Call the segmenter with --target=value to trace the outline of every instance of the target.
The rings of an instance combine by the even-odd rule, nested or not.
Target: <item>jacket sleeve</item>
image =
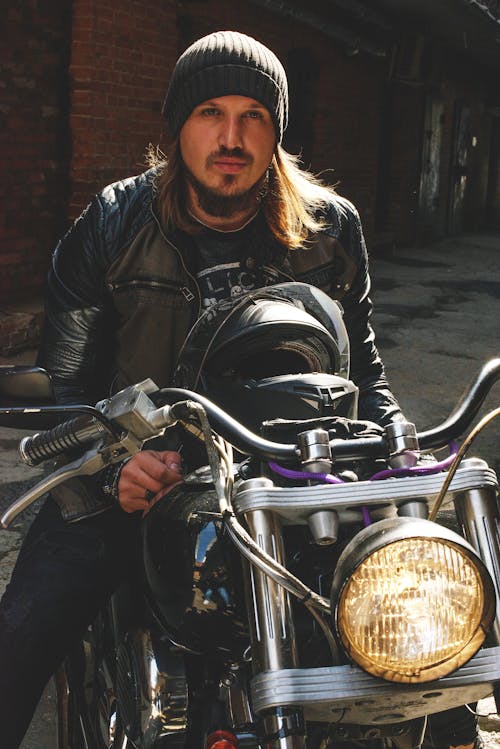
[[[38,361],[51,375],[58,402],[67,404],[82,403],[93,403],[104,395],[100,391],[105,332],[103,325],[105,300],[104,266],[105,214],[102,196],[96,196],[58,244],[53,254],[48,280],[45,304],[45,316]]]
[[[375,422],[383,426],[392,421],[404,419],[399,405],[389,386],[382,361],[375,344],[375,335],[370,321],[372,313],[372,303],[369,296],[370,288],[370,280],[368,266],[368,257],[359,215],[352,204],[342,199],[339,240],[356,264],[357,271],[351,286],[341,300],[344,311],[344,319],[350,340],[351,358],[351,378],[359,388],[359,418]]]

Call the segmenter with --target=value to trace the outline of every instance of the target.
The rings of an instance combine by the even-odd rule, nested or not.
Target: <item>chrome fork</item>
[[[245,573],[252,655],[252,666],[254,674],[282,669],[299,667],[295,631],[289,595],[286,590],[259,570],[245,562]],[[304,727],[302,711],[281,706],[268,711],[263,717],[263,721],[266,749],[303,749],[305,745]],[[257,510],[244,513],[250,535],[260,547],[281,564],[285,564],[285,558],[281,524],[279,517],[270,511]],[[254,487],[261,486],[262,479],[253,479],[246,482],[246,488],[252,482]]]
[[[457,493],[454,499],[455,511],[466,538],[479,554],[491,575],[495,587],[496,597],[496,615],[491,631],[491,635],[495,645],[500,645],[500,515],[494,487],[485,486]],[[470,458],[462,462],[462,467],[479,468],[487,466],[486,462],[478,458]]]

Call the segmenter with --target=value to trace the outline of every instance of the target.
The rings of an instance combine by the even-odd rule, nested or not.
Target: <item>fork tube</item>
[[[252,649],[252,665],[254,674],[269,671],[298,667],[298,660],[295,633],[289,594],[280,586],[259,570],[245,562],[246,570],[246,588]],[[265,739],[264,746],[268,749],[302,749],[305,745],[302,711],[281,706],[267,712],[263,717]],[[283,565],[285,558],[280,519],[271,511],[255,510],[245,514],[250,534],[259,546]]]
[[[464,531],[466,538],[479,554],[488,569],[493,580],[496,594],[496,616],[490,633],[496,645],[500,644],[500,517],[494,487],[482,487],[475,489],[471,489],[457,494],[454,501],[457,518]],[[478,458],[471,458],[462,462],[462,467],[485,467],[486,463]]]

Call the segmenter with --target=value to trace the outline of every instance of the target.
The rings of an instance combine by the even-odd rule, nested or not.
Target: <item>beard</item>
[[[200,208],[207,214],[214,217],[227,218],[246,211],[254,207],[260,202],[266,193],[267,179],[267,170],[249,189],[230,192],[231,185],[235,185],[238,176],[230,174],[223,175],[222,185],[219,189],[210,187],[199,180],[184,163],[184,172],[187,180],[193,188]],[[225,151],[223,155],[228,155],[242,157],[241,149],[234,149],[230,151]],[[207,167],[211,164],[214,158],[221,154],[212,154],[206,159]],[[244,156],[247,160],[251,157]]]

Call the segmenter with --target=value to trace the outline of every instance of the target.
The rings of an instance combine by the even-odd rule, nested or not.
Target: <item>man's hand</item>
[[[182,481],[181,460],[179,453],[172,451],[158,451],[146,450],[136,453],[123,467],[120,474],[118,486],[118,501],[122,509],[129,514],[138,511],[147,511],[157,498],[158,493],[162,495]]]

